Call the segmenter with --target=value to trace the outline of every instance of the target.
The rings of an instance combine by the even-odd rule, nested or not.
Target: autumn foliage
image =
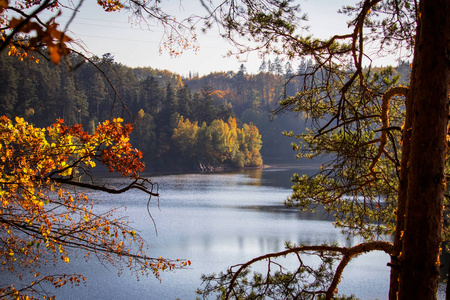
[[[0,52],[6,49],[12,54],[25,58],[25,57],[36,58],[28,56],[29,50],[46,49],[52,62],[58,64],[62,58],[72,52],[71,45],[75,41],[66,34],[72,21],[82,6],[85,0],[71,1],[45,0],[0,0]],[[130,19],[134,22],[149,26],[148,21],[152,20],[162,25],[164,31],[162,35],[162,45],[172,56],[177,56],[187,49],[197,49],[197,37],[193,30],[190,18],[179,20],[171,16],[161,9],[158,1],[109,0],[98,0],[97,4],[106,12],[117,12],[125,10],[130,14]],[[71,16],[69,21],[62,27],[58,18],[65,9]],[[44,21],[43,12],[48,12],[52,15],[49,19]]]
[[[219,119],[212,121],[210,125],[203,123],[200,127],[197,121],[192,122],[187,118],[181,116],[174,130],[172,138],[177,150],[179,156],[187,160],[195,158],[200,164],[210,165],[219,165],[223,163],[232,165],[240,168],[248,166],[262,166],[262,159],[259,151],[261,148],[261,136],[256,126],[252,124],[243,124],[241,129],[237,125],[236,118],[230,117],[227,122]]]
[[[0,32],[1,36],[0,51],[8,46],[10,54],[24,57],[28,57],[28,51],[45,46],[48,52],[50,60],[57,65],[62,58],[71,52],[69,45],[73,40],[61,30],[56,20],[60,13],[57,13],[45,23],[39,18],[39,14],[43,11],[47,11],[56,12],[66,6],[58,1],[42,0],[25,0],[15,1],[14,5],[7,0],[2,0],[0,3]],[[123,5],[118,1],[97,1],[98,5],[102,7],[105,11],[117,11],[123,9]],[[21,17],[10,17],[7,13],[18,13]]]
[[[99,125],[93,134],[89,134],[79,125],[67,127],[62,119],[47,128],[38,128],[16,117],[14,122],[3,115],[0,119],[0,174],[1,178],[0,195],[1,202],[0,213],[0,259],[3,272],[8,271],[17,277],[19,283],[0,287],[0,297],[6,297],[27,299],[43,293],[40,283],[44,282],[52,284],[57,287],[69,283],[79,283],[85,279],[81,274],[64,275],[39,274],[38,267],[49,262],[70,263],[71,249],[81,249],[87,258],[93,255],[105,262],[116,266],[120,270],[124,266],[140,274],[148,274],[152,272],[158,277],[160,270],[171,269],[186,266],[189,262],[175,262],[160,258],[151,258],[144,253],[145,244],[140,236],[124,221],[113,217],[115,209],[99,214],[94,211],[92,201],[80,189],[74,190],[72,186],[112,193],[120,193],[130,189],[138,189],[152,196],[159,196],[154,190],[155,184],[147,179],[139,177],[139,172],[144,169],[144,164],[140,161],[141,152],[131,147],[128,136],[132,129],[130,125],[124,125],[122,119],[118,118]],[[110,171],[119,173],[131,180],[127,186],[121,189],[96,184],[90,175],[92,169],[98,164],[106,165]],[[33,278],[32,282],[21,282],[25,270],[28,270]]]

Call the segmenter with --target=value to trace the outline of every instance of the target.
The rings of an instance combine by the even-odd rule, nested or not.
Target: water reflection
[[[249,178],[253,180],[246,183],[249,185],[260,186],[261,186],[262,183],[263,171],[264,170],[258,169],[254,170],[244,170],[240,171],[240,173]]]
[[[285,249],[285,241],[301,244],[311,244],[335,243],[349,247],[362,241],[357,238],[348,239],[334,228],[328,215],[323,211],[313,213],[302,213],[295,210],[285,208],[282,203],[291,192],[290,178],[294,172],[314,173],[316,169],[312,167],[305,168],[281,166],[269,169],[220,174],[187,174],[156,177],[152,179],[160,184],[159,210],[156,199],[152,199],[151,206],[152,215],[156,222],[158,230],[157,235],[146,210],[147,197],[139,193],[129,193],[125,196],[101,195],[102,201],[98,209],[114,206],[127,206],[127,210],[122,212],[123,216],[129,216],[131,223],[150,244],[149,254],[154,257],[188,258],[192,263],[190,270],[183,270],[164,274],[161,283],[153,278],[142,278],[138,281],[126,271],[119,279],[114,270],[107,270],[101,264],[94,262],[85,263],[83,259],[74,258],[66,268],[73,268],[69,271],[87,275],[87,287],[72,288],[64,287],[56,292],[64,299],[166,299],[196,299],[195,291],[201,284],[200,275],[206,273],[225,271],[229,266],[245,262],[251,258],[271,252],[278,252]],[[382,253],[374,253],[360,257],[351,263],[340,286],[340,291],[344,293],[354,293],[363,299],[386,298],[389,280],[389,269],[385,266],[390,258]],[[120,179],[107,179],[116,184],[120,184]],[[369,282],[364,282],[365,278],[370,278]]]

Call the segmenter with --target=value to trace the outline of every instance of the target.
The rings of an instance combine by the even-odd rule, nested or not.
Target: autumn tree
[[[440,263],[439,258],[442,239],[443,200],[446,187],[445,165],[447,146],[449,92],[450,2],[443,0],[400,1],[378,0],[366,0],[342,8],[341,12],[350,16],[348,33],[321,39],[303,33],[306,17],[300,13],[300,8],[289,1],[279,0],[244,1],[208,2],[216,17],[224,22],[225,34],[241,53],[255,50],[264,53],[285,55],[290,59],[307,57],[312,63],[299,74],[303,80],[300,92],[282,102],[282,109],[305,113],[310,119],[310,134],[296,136],[302,141],[294,147],[302,154],[310,156],[332,153],[332,160],[313,177],[294,176],[294,194],[287,200],[288,204],[306,208],[321,205],[331,212],[337,212],[338,224],[351,232],[364,234],[368,242],[349,248],[329,246],[290,245],[286,251],[262,256],[230,270],[218,277],[208,277],[205,292],[222,291],[225,298],[277,297],[296,298],[322,296],[327,299],[333,299],[343,270],[353,256],[375,250],[384,251],[392,257],[389,299],[436,299]],[[389,73],[375,74],[371,61],[371,52],[380,55],[403,55],[412,60],[409,86],[401,86]],[[248,267],[259,261],[266,260],[270,271],[280,264],[274,260],[290,253],[298,257],[298,268],[290,272],[278,267],[276,272],[246,277]],[[316,270],[304,263],[299,254],[306,253],[317,255],[321,262]],[[388,232],[394,235],[393,243],[374,240],[378,234]],[[255,42],[250,47],[241,37],[249,38]]]
[[[262,159],[260,154],[258,153],[261,148],[261,137],[257,128],[257,127],[250,123],[251,124],[244,124],[241,130],[238,131],[239,149],[245,156],[245,160],[244,164],[251,166],[257,166],[262,165]]]
[[[11,1],[5,0],[0,3],[0,28],[2,35],[0,46],[0,52],[6,49],[12,54],[21,56],[23,59],[29,57],[28,50],[33,49],[38,50],[45,46],[50,59],[55,63],[59,63],[60,59],[71,52],[70,43],[74,42],[66,32],[85,0],[72,1],[68,4],[57,0],[40,0],[36,1],[28,0]],[[156,22],[162,25],[163,30],[162,39],[162,46],[168,50],[171,55],[177,55],[185,50],[197,47],[195,34],[191,23],[193,17],[188,17],[179,21],[162,9],[158,1],[124,0],[101,0],[96,3],[108,12],[127,11],[133,21],[140,22],[150,28],[150,24]],[[61,8],[71,10],[72,16],[62,29],[58,24],[58,12]],[[47,21],[43,20],[41,13],[45,11],[56,12]]]
[[[157,184],[139,176],[144,169],[141,152],[130,145],[129,137],[133,127],[129,124],[124,125],[122,118],[105,121],[92,129],[91,135],[79,125],[89,112],[87,97],[81,90],[77,90],[71,76],[64,76],[61,81],[46,81],[46,75],[38,81],[53,85],[62,84],[62,91],[47,98],[62,101],[65,105],[62,111],[49,110],[50,106],[35,109],[40,114],[65,116],[72,126],[68,126],[61,118],[49,127],[37,127],[14,115],[11,110],[17,108],[25,114],[33,114],[29,102],[35,100],[38,87],[28,80],[18,81],[14,78],[1,78],[3,84],[13,89],[20,84],[27,93],[12,93],[3,107],[10,117],[0,116],[0,175],[1,179],[0,190],[1,207],[0,212],[0,258],[3,272],[10,272],[11,283],[0,286],[0,298],[26,299],[49,295],[41,286],[46,283],[59,287],[67,283],[77,284],[85,279],[81,274],[39,274],[39,266],[51,262],[69,263],[74,250],[81,250],[87,258],[95,257],[118,268],[127,267],[139,275],[152,273],[158,277],[161,271],[186,266],[189,262],[172,261],[164,258],[152,258],[145,253],[146,244],[138,234],[122,220],[114,217],[115,209],[99,213],[93,207],[93,203],[82,190],[86,189],[118,194],[135,188],[151,196],[158,196]],[[68,71],[76,70],[85,60],[74,63],[69,58],[72,40],[66,32],[84,1],[65,3],[55,0],[30,0],[10,1],[0,1],[0,52],[7,52],[9,56],[17,56],[20,61],[29,59],[37,65],[42,57],[56,64],[64,64]],[[176,21],[158,7],[158,2],[136,1],[96,1],[104,10],[110,12],[128,9],[132,17],[142,21],[146,17],[163,25],[168,47],[174,54],[188,47],[193,36],[190,25]],[[97,182],[91,171],[99,164],[130,180],[124,186],[117,188]],[[99,108],[105,97],[102,78],[95,77],[99,93],[94,110],[99,121]],[[59,9],[68,9],[72,11],[72,16],[62,29],[58,24]],[[126,94],[131,86],[124,84],[117,89],[109,82],[115,97],[122,101],[119,92]],[[110,65],[114,62],[107,56],[98,62],[85,58],[96,66],[100,73],[107,75],[98,64]],[[54,16],[45,21],[42,13],[49,12]],[[120,101],[122,111],[130,112],[124,102]],[[1,65],[9,67],[10,59]]]
[[[177,150],[182,157],[187,158],[194,156],[196,153],[197,134],[199,127],[197,122],[192,122],[187,118],[185,119],[182,115],[178,121],[177,127],[174,130],[172,138]]]
[[[241,129],[237,125],[237,120],[230,116],[227,121],[219,119],[213,120],[209,125],[204,122],[200,127],[197,121],[192,122],[187,118],[181,116],[175,129],[172,137],[176,152],[174,159],[178,161],[180,165],[202,166],[215,167],[220,166],[237,167],[241,168],[251,166],[262,166],[262,159],[259,151],[261,148],[261,136],[257,128],[252,124],[243,124]]]
[[[121,193],[135,188],[151,196],[158,196],[157,186],[149,180],[137,175],[144,169],[144,165],[140,160],[142,153],[131,147],[128,136],[132,129],[129,124],[124,125],[121,119],[115,119],[111,122],[107,121],[97,127],[93,135],[83,131],[80,125],[68,126],[61,120],[46,128],[38,128],[17,117],[13,121],[4,116],[0,120],[1,145],[0,150],[1,159],[0,172],[2,185],[0,190],[2,204],[0,217],[1,235],[1,262],[3,272],[10,271],[12,278],[19,279],[17,283],[0,287],[1,297],[22,298],[43,294],[42,283],[52,284],[56,287],[69,283],[78,283],[85,278],[80,274],[40,274],[39,266],[50,261],[68,263],[74,249],[83,250],[87,258],[93,256],[120,269],[124,266],[136,271],[138,275],[152,273],[158,276],[160,271],[183,266],[178,262],[146,256],[144,240],[124,221],[113,217],[115,207],[106,212],[98,213],[93,209],[93,203],[82,190],[73,190],[70,186],[112,193]],[[91,175],[91,170],[98,164],[103,164],[112,172],[116,172],[132,180],[121,188],[110,187],[95,181]],[[23,271],[29,271],[33,279],[28,282],[20,282],[29,278]],[[82,180],[88,175],[92,180]]]

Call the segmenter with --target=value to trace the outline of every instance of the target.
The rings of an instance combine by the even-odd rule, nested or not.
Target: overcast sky
[[[86,0],[81,8],[80,12],[70,26],[71,36],[83,41],[85,49],[91,53],[100,56],[108,52],[113,54],[116,61],[131,67],[149,67],[169,70],[185,76],[192,72],[197,72],[201,75],[216,71],[237,71],[241,63],[245,65],[249,73],[256,73],[262,61],[257,55],[252,55],[245,61],[239,61],[235,58],[225,58],[227,51],[233,49],[226,41],[222,39],[213,31],[205,35],[199,34],[198,39],[200,49],[196,52],[189,50],[175,58],[169,56],[168,50],[159,51],[161,46],[162,28],[153,26],[151,31],[147,27],[131,23],[126,12],[118,12],[109,13],[105,12],[97,5],[96,1]],[[356,2],[349,0],[298,0],[303,12],[307,13],[309,18],[310,32],[319,37],[327,37],[334,34],[348,32],[347,23],[347,17],[336,12],[345,4],[350,4]],[[162,2],[163,8],[165,4],[177,14],[189,14],[198,10],[198,14],[205,13],[197,0],[168,0]],[[60,19],[61,24],[71,15],[63,13]],[[297,62],[293,62],[294,67]]]

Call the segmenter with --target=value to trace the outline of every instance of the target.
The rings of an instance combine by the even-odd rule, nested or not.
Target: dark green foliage
[[[16,71],[15,73],[14,64],[15,60],[14,58],[3,55],[3,57],[0,61],[0,70],[1,68],[0,77],[0,86],[1,84],[0,92],[0,96],[2,100],[0,103],[0,112],[10,118],[14,115],[15,111],[15,107],[18,101],[19,75]]]
[[[145,112],[150,114],[156,116],[158,112],[158,107],[160,107],[160,103],[164,97],[164,92],[161,88],[159,84],[154,77],[148,77],[140,81],[140,88],[139,101],[141,108]]]
[[[188,86],[183,86],[182,88],[177,91],[178,112],[182,115],[188,118],[192,118],[192,96],[190,90]]]
[[[191,118],[200,123],[207,122],[205,123],[210,124],[213,120],[217,118],[217,108],[214,102],[213,96],[213,92],[214,92],[213,88],[210,84],[206,84],[201,90],[194,95],[192,103],[191,114]]]

